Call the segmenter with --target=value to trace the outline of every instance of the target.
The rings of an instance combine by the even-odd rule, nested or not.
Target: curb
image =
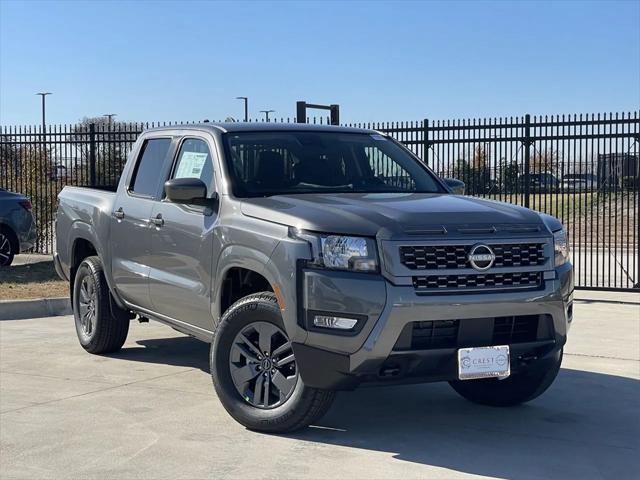
[[[622,292],[608,291],[586,290],[580,290],[576,289],[574,292],[574,300],[579,302],[594,303],[607,303],[630,304],[640,305],[640,292]]]
[[[72,312],[69,297],[63,297],[61,298],[33,299],[29,300],[18,300],[0,301],[0,320],[12,320],[36,318],[53,316],[70,315]]]

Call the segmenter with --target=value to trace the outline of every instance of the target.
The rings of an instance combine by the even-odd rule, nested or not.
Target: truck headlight
[[[322,259],[325,267],[329,268],[369,272],[377,270],[377,259],[374,242],[368,238],[344,236],[330,235],[321,237],[322,253]]]
[[[295,238],[306,240],[312,245],[313,263],[317,266],[331,269],[348,270],[362,272],[378,272],[378,258],[374,239],[362,237],[315,234],[294,229],[290,229],[291,235]]]
[[[562,265],[568,261],[570,253],[566,230],[563,229],[553,233],[554,243],[555,262],[555,266],[559,266]]]

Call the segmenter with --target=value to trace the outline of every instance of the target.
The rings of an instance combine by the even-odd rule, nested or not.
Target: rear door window
[[[135,194],[153,197],[157,195],[163,178],[163,174],[172,140],[168,138],[147,139],[143,145],[130,185],[129,190]]]

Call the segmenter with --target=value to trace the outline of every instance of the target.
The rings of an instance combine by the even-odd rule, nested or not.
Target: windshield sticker
[[[383,136],[379,134],[372,134],[371,137],[373,140],[380,141],[386,141],[386,138]]]
[[[188,152],[184,152],[182,155],[177,169],[174,178],[200,178],[208,155],[208,153]]]

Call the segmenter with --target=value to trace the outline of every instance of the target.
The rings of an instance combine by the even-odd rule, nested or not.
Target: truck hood
[[[543,226],[540,215],[532,210],[506,203],[470,197],[446,194],[396,193],[375,193],[367,194],[353,193],[331,194],[314,194],[284,195],[247,199],[243,201],[242,211],[245,215],[307,230],[322,232],[374,236],[380,234],[391,237],[414,233],[427,229],[436,229],[449,226],[490,227],[495,226]]]

